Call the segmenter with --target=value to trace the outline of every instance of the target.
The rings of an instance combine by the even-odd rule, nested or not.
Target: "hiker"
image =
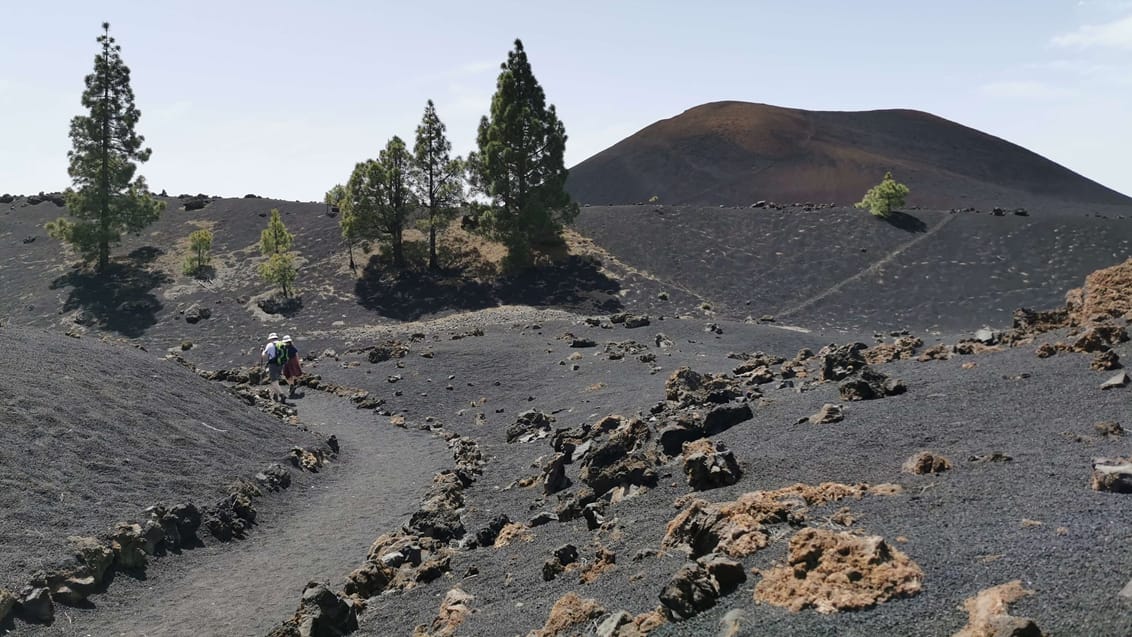
[[[288,393],[288,397],[295,398],[296,387],[302,374],[298,351],[294,344],[291,335],[285,335],[282,340],[283,345],[286,349],[286,361],[283,367],[282,373],[289,387]]]
[[[269,377],[269,387],[272,393],[272,399],[286,404],[285,397],[279,383],[283,367],[286,361],[287,350],[282,341],[278,341],[278,335],[273,332],[268,335],[268,341],[261,353],[261,364],[266,362],[266,367]]]

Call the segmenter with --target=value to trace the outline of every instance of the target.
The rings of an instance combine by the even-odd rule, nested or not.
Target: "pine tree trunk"
[[[430,224],[429,247],[429,268],[432,270],[438,270],[437,256],[436,251],[436,230],[435,225]]]

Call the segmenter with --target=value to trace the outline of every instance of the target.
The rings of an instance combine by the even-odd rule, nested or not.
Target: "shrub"
[[[183,269],[184,274],[191,276],[198,276],[208,267],[210,259],[209,253],[213,239],[211,231],[207,229],[200,229],[190,234],[189,238],[190,254],[186,256]]]
[[[888,217],[893,210],[905,204],[905,199],[909,192],[908,187],[894,180],[891,172],[886,172],[882,181],[867,192],[862,200],[854,205],[858,208],[867,209],[872,215],[883,218]]]

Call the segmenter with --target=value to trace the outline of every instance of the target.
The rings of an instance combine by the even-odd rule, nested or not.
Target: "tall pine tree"
[[[428,100],[421,123],[417,126],[414,150],[414,170],[413,189],[416,196],[427,212],[425,223],[429,233],[429,269],[438,269],[436,245],[437,234],[453,217],[463,197],[463,162],[458,158],[450,158],[451,144],[446,135],[446,127],[438,117],[432,100]]]
[[[109,23],[102,23],[103,33],[97,40],[102,49],[95,57],[94,72],[86,76],[82,103],[90,114],[77,116],[71,121],[70,134],[73,148],[69,153],[69,173],[74,185],[66,191],[66,206],[73,219],[61,218],[47,225],[49,235],[72,245],[87,262],[95,261],[97,271],[104,272],[109,264],[109,246],[119,244],[124,232],[137,233],[158,218],[165,205],[150,195],[143,177],[136,175],[137,164],[149,160],[151,149],[143,147],[144,138],[134,130],[140,116],[130,84],[130,72],[120,56],[121,48],[109,34]]]
[[[469,160],[475,186],[490,199],[490,205],[481,219],[481,226],[508,247],[508,265],[513,268],[528,267],[532,262],[532,246],[560,240],[561,227],[575,218],[578,209],[564,188],[568,172],[564,165],[566,134],[553,105],[547,106],[544,93],[533,74],[521,41],[517,39],[498,77],[489,117],[482,117],[477,136],[478,150]]]

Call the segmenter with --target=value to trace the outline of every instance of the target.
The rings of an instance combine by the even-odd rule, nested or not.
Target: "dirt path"
[[[320,476],[290,490],[279,507],[264,503],[257,526],[247,540],[199,549],[152,563],[143,582],[119,576],[106,593],[93,598],[97,611],[62,608],[52,627],[27,632],[38,635],[121,635],[154,637],[192,635],[261,636],[296,610],[303,586],[310,580],[329,580],[336,585],[363,560],[372,541],[381,533],[398,528],[415,509],[434,472],[452,463],[444,443],[423,432],[390,427],[368,410],[358,410],[345,401],[308,390],[306,397],[296,401],[302,421],[320,432],[337,435],[343,449],[339,460]]]

